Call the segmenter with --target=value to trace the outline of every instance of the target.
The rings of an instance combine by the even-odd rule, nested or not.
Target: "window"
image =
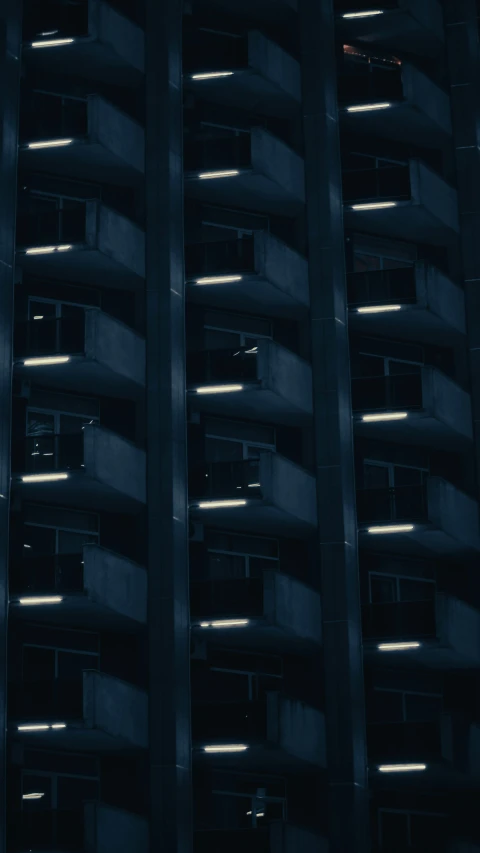
[[[376,687],[369,701],[369,721],[377,723],[406,723],[435,722],[439,720],[443,707],[443,701],[441,693],[418,692],[411,690],[397,690]]]
[[[217,349],[233,349],[237,347],[243,347],[254,349],[260,339],[272,339],[272,325],[270,321],[260,318],[238,315],[232,315],[214,312],[208,312],[205,319],[204,334],[205,346],[206,350]]]
[[[407,811],[391,809],[379,809],[379,838],[381,850],[390,853],[403,853],[410,848],[422,849],[426,845],[428,849],[435,849],[435,843],[439,844],[441,850],[447,823],[446,815],[431,813],[425,813],[417,811]]]
[[[268,795],[268,787],[258,787],[250,794],[224,790],[213,790],[214,812],[216,816],[217,828],[236,829],[242,829],[262,827],[273,821],[282,821],[286,819],[286,798]]]
[[[81,680],[83,670],[99,668],[99,657],[98,652],[88,651],[31,644],[24,644],[22,652],[22,673],[24,681],[41,681],[50,682],[57,679],[68,680]]]
[[[435,580],[422,579],[378,573],[369,573],[369,582],[370,602],[374,604],[388,602],[432,600],[435,595]]]
[[[207,537],[207,551],[208,575],[210,579],[231,578],[260,578],[265,570],[272,569],[278,569],[279,565],[277,541],[255,537],[242,536],[237,534],[209,533]]]
[[[62,512],[63,519],[58,519],[57,524],[48,512],[40,514],[26,510],[27,518],[24,524],[23,531],[23,546],[24,556],[30,558],[59,554],[74,554],[81,553],[84,544],[98,544],[99,539],[98,524],[98,519],[97,515],[67,511]]]
[[[364,460],[364,487],[368,489],[382,489],[397,488],[407,486],[420,486],[425,484],[428,474],[427,469],[410,466],[398,465],[392,463],[369,460]]]
[[[85,801],[95,800],[99,799],[99,781],[97,776],[90,777],[71,774],[62,774],[53,772],[22,770],[22,785],[21,790],[22,794],[21,805],[22,810],[34,811],[61,810],[75,810],[80,809]],[[27,795],[35,793],[42,795],[37,798],[31,798]]]

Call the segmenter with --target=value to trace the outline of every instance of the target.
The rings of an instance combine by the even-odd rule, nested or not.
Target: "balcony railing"
[[[352,406],[354,411],[383,410],[405,408],[410,409],[422,409],[422,376],[418,373],[362,378],[352,379]]]
[[[389,199],[409,199],[411,195],[409,165],[401,165],[382,168],[352,170],[343,172],[343,198],[345,202],[349,202]]]
[[[348,105],[358,103],[366,103],[378,101],[386,101],[399,100],[403,98],[403,92],[401,68],[396,66],[392,67],[380,68],[376,66],[367,66],[363,67],[357,62],[345,63],[345,70],[338,78],[338,96],[339,102]]]
[[[194,853],[227,853],[247,853],[272,853],[269,830],[265,828],[257,829],[221,830],[214,830],[196,831],[194,838]]]
[[[67,718],[72,719],[82,718],[83,709],[83,683],[81,675],[79,678],[74,678],[26,680],[10,682],[8,690],[9,716],[16,720],[48,720],[52,722],[62,721]]]
[[[255,267],[254,238],[250,236],[235,240],[201,243],[187,245],[185,249],[185,257],[186,275],[188,279],[223,274],[253,272]]]
[[[10,587],[12,591],[20,593],[45,593],[50,592],[71,593],[83,591],[83,554],[57,554],[32,558],[26,558],[11,565],[10,580]]]
[[[80,37],[88,35],[88,0],[48,0],[40,3],[36,0],[28,0],[23,18],[24,26],[23,38],[27,41],[48,37],[44,33],[56,33],[52,38],[73,37]]]
[[[83,354],[85,350],[85,316],[81,317],[65,317],[54,319],[31,320],[15,323],[14,340],[14,354],[15,358],[31,357],[54,354]]]
[[[259,460],[245,460],[236,462],[220,462],[199,464],[191,467],[189,473],[189,494],[191,498],[219,499],[252,498],[261,497],[261,489],[259,481]]]
[[[192,719],[193,737],[195,741],[202,741],[206,743],[218,742],[224,739],[227,743],[233,739],[237,742],[266,740],[267,732],[267,704],[265,700],[232,702],[194,702]]]
[[[7,820],[7,848],[10,853],[23,853],[28,850],[35,851],[46,851],[57,850],[73,853],[84,850],[84,810],[45,810],[24,810],[9,813]]]
[[[44,435],[30,436],[12,440],[12,467],[15,472],[28,474],[53,472],[58,470],[78,470],[82,468],[84,455],[83,432],[70,434]]]
[[[72,98],[52,93],[33,92],[27,94],[25,98],[26,103],[20,119],[20,138],[22,142],[30,142],[36,140],[44,140],[64,138],[77,138],[88,135],[88,101],[77,98]]]
[[[257,361],[256,352],[252,352],[253,348],[239,347],[234,349],[213,350],[189,353],[187,359],[187,374],[188,382],[194,384],[207,382],[240,381],[254,381],[257,377]]]
[[[217,171],[229,169],[246,168],[251,165],[251,134],[242,132],[237,136],[204,139],[198,138],[186,141],[184,152],[185,168],[189,170],[196,170]]]
[[[62,245],[80,243],[85,241],[86,227],[86,205],[81,202],[77,208],[56,210],[20,213],[17,217],[17,245],[29,247],[52,245]]]
[[[377,760],[381,763],[432,760],[441,759],[441,738],[440,723],[434,722],[417,722],[376,723],[367,725],[367,742],[369,759]]]
[[[231,616],[253,614],[261,615],[263,611],[263,580],[256,578],[240,578],[234,579],[196,582],[190,585],[190,601],[192,615],[202,618],[211,618],[225,614]]]
[[[386,602],[363,605],[362,610],[362,623],[364,640],[376,639],[403,640],[416,639],[420,637],[436,637],[436,627],[435,600],[420,600],[418,601]]]
[[[416,275],[415,266],[401,268],[352,273],[347,276],[348,303],[352,306],[356,305],[395,303],[407,304],[416,302]]]
[[[367,489],[357,490],[356,496],[357,504],[357,517],[359,523],[409,522],[411,521],[424,522],[428,520],[427,494],[425,485],[415,485],[413,486],[404,486],[386,489]]]

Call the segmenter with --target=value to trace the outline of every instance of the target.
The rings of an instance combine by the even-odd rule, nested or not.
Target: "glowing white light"
[[[248,619],[230,619],[228,620],[215,620],[211,622],[204,622],[200,623],[200,627],[225,628],[243,626],[250,624]]]
[[[44,319],[44,315],[34,315],[33,318],[33,320],[40,320]]]
[[[41,48],[59,46],[70,44],[74,42],[74,38],[63,38],[61,39],[55,39],[40,41],[32,42],[32,48]]]
[[[253,484],[248,484],[248,488],[254,488],[259,487],[262,485],[259,483],[251,483]]]
[[[426,770],[426,764],[399,764],[397,765],[381,765],[377,768],[380,772],[384,773],[405,772],[422,771]]]
[[[341,16],[346,19],[359,18],[366,18],[376,16],[383,14],[383,10],[371,10],[367,11],[357,12],[345,13]]]
[[[241,744],[229,744],[227,745],[215,745],[207,746],[203,747],[204,752],[209,753],[234,753],[243,752],[247,750],[249,746]]]
[[[69,475],[66,473],[51,473],[47,474],[38,474],[26,475],[22,476],[22,482],[28,483],[31,482],[52,482],[64,480],[68,479]]]
[[[415,642],[402,642],[382,643],[377,646],[378,650],[383,651],[398,651],[415,649],[419,648],[421,644],[415,641]]]
[[[236,384],[238,385],[230,385],[208,386],[201,387],[196,389],[196,394],[217,394],[235,392],[243,390],[244,386]]]
[[[73,139],[57,139],[57,140],[29,143],[28,146],[29,149],[37,149],[52,148],[61,147],[69,145],[73,142]]]
[[[23,800],[38,800],[44,797],[44,792],[33,792],[31,793],[23,794],[22,797]]]
[[[381,202],[363,203],[351,205],[351,210],[361,211],[374,210],[390,208],[397,206],[397,202],[392,201],[388,202]]]
[[[196,280],[195,283],[198,285],[219,284],[236,282],[241,281],[243,277],[240,275],[226,275],[224,276],[220,276],[204,277]]]
[[[262,817],[264,817],[264,812],[259,812],[255,813],[257,818]],[[247,811],[246,815],[252,815],[252,811]]]
[[[51,725],[51,729],[55,730],[67,728],[65,723],[57,723]]]
[[[19,598],[19,604],[28,606],[37,605],[52,604],[59,603],[63,601],[63,597],[59,596],[46,596],[42,597],[35,597]]]
[[[353,113],[362,112],[366,112],[379,110],[383,110],[391,107],[391,103],[387,102],[382,103],[376,103],[360,105],[353,106],[347,107],[347,112]]]
[[[51,727],[47,724],[31,724],[27,725],[21,725],[17,726],[17,731],[44,731],[49,729]]]
[[[358,308],[356,312],[363,314],[371,314],[389,312],[401,310],[402,305],[398,305],[393,305],[367,306]]]
[[[191,76],[191,80],[202,80],[228,77],[233,75],[234,71],[218,71],[216,72],[209,72],[193,74]]]
[[[412,531],[414,528],[414,524],[399,524],[397,525],[377,526],[368,528],[368,533],[373,534],[386,534]]]
[[[237,507],[244,506],[247,504],[247,500],[236,499],[232,500],[220,500],[204,502],[199,503],[198,507],[202,509],[208,509],[230,507]]]
[[[362,416],[362,421],[367,423],[370,422],[376,422],[393,421],[402,420],[408,417],[408,412],[390,412],[392,413],[374,414],[368,414]]]
[[[35,247],[27,249],[26,252],[27,255],[35,255],[50,254],[58,251],[59,252],[67,251],[71,249],[73,245],[59,245],[57,246],[51,246]]]
[[[211,172],[201,173],[198,175],[199,179],[205,180],[206,179],[226,178],[229,177],[237,176],[240,174],[239,170],[234,169],[232,170],[224,170]]]
[[[70,361],[70,356],[51,356],[49,357],[39,357],[27,359],[23,362],[24,366],[38,366],[51,365],[62,364],[66,363]]]
[[[71,248],[72,250],[72,245],[68,245],[61,245],[57,246],[57,251],[61,252],[70,250]]]

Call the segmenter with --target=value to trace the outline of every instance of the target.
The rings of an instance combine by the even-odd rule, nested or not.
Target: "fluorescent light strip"
[[[408,764],[386,765],[380,765],[378,768],[379,772],[386,773],[407,772],[422,771],[426,770],[426,765],[418,763],[419,764]]]
[[[393,533],[408,532],[414,529],[414,524],[400,524],[398,525],[391,525],[381,526],[369,527],[367,532],[370,534],[388,534]]]
[[[371,314],[391,312],[401,310],[402,305],[398,305],[393,305],[367,306],[361,307],[357,309],[357,313],[364,314]]]
[[[198,506],[201,509],[209,509],[229,507],[236,507],[245,506],[248,502],[245,500],[236,499],[234,500],[222,500],[203,502],[199,503]]]
[[[402,642],[382,643],[377,646],[378,651],[395,651],[410,650],[419,648],[421,644],[415,641],[415,642]]]
[[[350,113],[354,113],[369,112],[379,110],[383,110],[391,107],[391,103],[387,102],[382,103],[376,103],[361,105],[347,107],[346,111]]]
[[[44,792],[33,792],[31,793],[23,794],[22,797],[23,800],[38,800],[44,797]]]
[[[261,487],[261,484],[259,483],[251,483],[253,484],[248,484],[248,488],[256,488]]]
[[[53,473],[49,474],[39,474],[25,475],[21,477],[22,481],[26,483],[41,482],[52,482],[64,480],[68,479],[69,475],[66,473]]]
[[[54,148],[66,146],[70,145],[73,141],[73,139],[58,139],[56,140],[28,143],[28,149],[37,149]]]
[[[61,364],[68,363],[70,360],[70,356],[52,356],[48,357],[42,357],[30,358],[23,361],[24,366],[41,366]]]
[[[195,389],[197,394],[214,394],[229,393],[233,392],[242,391],[244,387],[243,385],[222,385],[218,386],[206,386]]]
[[[74,42],[74,38],[64,38],[60,39],[55,39],[40,41],[32,42],[32,48],[41,48],[59,46],[70,44]]]
[[[383,10],[368,10],[370,11],[357,12],[345,13],[341,16],[345,19],[363,18],[367,18],[377,16],[383,14]]]
[[[391,208],[397,206],[397,202],[393,201],[383,202],[362,203],[358,204],[350,205],[352,210],[359,211],[377,210]]]
[[[234,753],[243,752],[247,750],[249,746],[242,744],[231,744],[227,745],[211,745],[203,747],[204,752],[209,753]]]
[[[49,254],[57,252],[63,252],[72,249],[72,245],[64,245],[37,247],[30,248],[26,250],[26,255],[36,255]]]
[[[35,597],[19,598],[19,604],[27,606],[59,603],[63,601],[63,597],[59,596],[45,596],[41,597]]]
[[[198,174],[198,178],[203,180],[208,179],[224,178],[229,177],[237,176],[240,174],[239,170],[226,170],[210,172],[202,173]]]
[[[231,619],[229,620],[217,620],[210,622],[201,622],[199,627],[208,628],[206,627],[219,628],[226,628],[231,627],[244,626],[249,624],[249,619]]]
[[[408,412],[389,412],[391,413],[375,414],[368,414],[362,416],[362,421],[366,423],[375,422],[395,421],[402,420],[408,417]]]
[[[26,724],[18,725],[17,728],[18,731],[44,731],[52,729],[62,729],[66,728],[66,723],[55,723],[53,724]]]
[[[195,284],[200,285],[219,284],[236,282],[241,281],[243,277],[240,275],[226,275],[224,276],[216,276],[200,278],[195,281]]]
[[[233,76],[234,72],[232,71],[219,71],[215,72],[209,72],[193,74],[191,76],[191,80],[202,80],[222,78]]]

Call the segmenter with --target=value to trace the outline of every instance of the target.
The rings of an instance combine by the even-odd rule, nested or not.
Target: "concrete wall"
[[[304,164],[302,158],[280,140],[261,128],[253,128],[251,132],[251,154],[253,171],[265,175],[278,185],[282,186],[291,196],[298,199],[301,203],[305,203],[305,185]]]
[[[425,0],[421,3],[416,0],[398,0],[398,5],[410,13],[414,19],[418,21],[425,28],[433,31],[439,40],[443,41],[443,21],[441,5],[437,0]]]
[[[440,131],[446,134],[451,133],[450,104],[448,95],[435,84],[425,75],[407,62],[402,68],[402,80],[405,98],[420,112],[427,115],[429,119],[437,124]]]
[[[281,290],[306,307],[309,305],[308,279],[308,261],[298,253],[267,232],[257,232],[254,237],[256,271]]]
[[[422,388],[423,408],[461,437],[472,440],[473,436],[472,431],[472,416],[470,395],[443,373],[430,366],[422,369]]]
[[[300,760],[313,764],[318,767],[326,767],[326,748],[324,715],[318,710],[298,700],[283,698],[277,693],[269,693],[267,697],[268,731],[267,737],[278,745],[283,751]]]
[[[312,372],[310,364],[302,359],[297,355],[274,341],[260,340],[258,344],[257,365],[257,377],[262,383],[262,388],[272,391],[277,395],[300,410],[309,414],[313,414],[312,391]]]
[[[417,276],[417,292],[420,300],[436,315],[455,330],[462,334],[466,334],[465,303],[463,290],[454,283],[438,269],[421,261],[416,264]]]
[[[83,672],[83,716],[86,727],[92,729],[98,729],[108,735],[134,747],[146,749],[148,745],[148,713],[147,694],[134,686],[114,677],[91,670]]]
[[[85,803],[85,853],[109,853],[113,850],[117,853],[148,853],[148,823],[144,818],[126,811],[99,803]]]
[[[460,547],[467,549],[480,550],[480,539],[478,505],[476,501],[450,483],[438,477],[429,477],[427,486],[428,500],[428,514],[430,522],[458,542]]]
[[[141,277],[145,278],[145,235],[142,229],[130,220],[109,208],[94,201],[90,201],[86,203],[87,227],[87,242],[89,246],[98,248],[98,250]]]
[[[296,518],[300,521],[313,527],[316,526],[316,486],[315,479],[310,473],[278,454],[268,453],[260,456],[260,481],[262,485],[262,493],[266,502]]]
[[[467,661],[476,666],[480,665],[480,612],[463,601],[443,593],[437,593],[436,610],[437,633],[440,643],[447,646]]]
[[[84,460],[86,474],[97,480],[102,484],[131,498],[145,504],[146,498],[146,453],[127,440],[104,428],[96,425],[87,425],[84,430]]]
[[[251,68],[276,85],[294,100],[300,103],[301,93],[300,67],[296,60],[274,42],[266,38],[259,31],[249,31],[248,36],[248,63]]]
[[[126,558],[108,550],[94,545],[85,545],[83,549],[84,569],[84,584],[85,590],[92,601],[115,612],[142,624],[146,624],[147,602],[147,574],[144,569]]]
[[[414,203],[423,207],[435,216],[446,227],[452,231],[459,233],[458,204],[456,191],[431,169],[419,160],[413,159],[409,161],[410,167],[411,196]]]
[[[131,21],[120,14],[109,4],[100,0],[90,0],[90,18],[94,23],[96,36],[100,42],[109,46],[120,59],[129,64],[141,73],[145,72],[145,43],[143,30]]]
[[[85,348],[86,356],[111,370],[116,374],[123,377],[141,387],[145,387],[145,373],[146,369],[145,352],[145,340],[131,329],[118,320],[102,312],[98,309],[88,309],[85,314]]]
[[[135,169],[139,174],[143,174],[145,170],[145,147],[144,130],[139,124],[104,98],[98,95],[90,95],[88,99],[88,130],[91,140],[99,143],[128,165]]]
[[[321,607],[320,595],[313,589],[287,575],[271,571],[266,571],[263,576],[264,582],[264,614],[270,624],[282,628],[298,637],[320,645],[322,638]]]

